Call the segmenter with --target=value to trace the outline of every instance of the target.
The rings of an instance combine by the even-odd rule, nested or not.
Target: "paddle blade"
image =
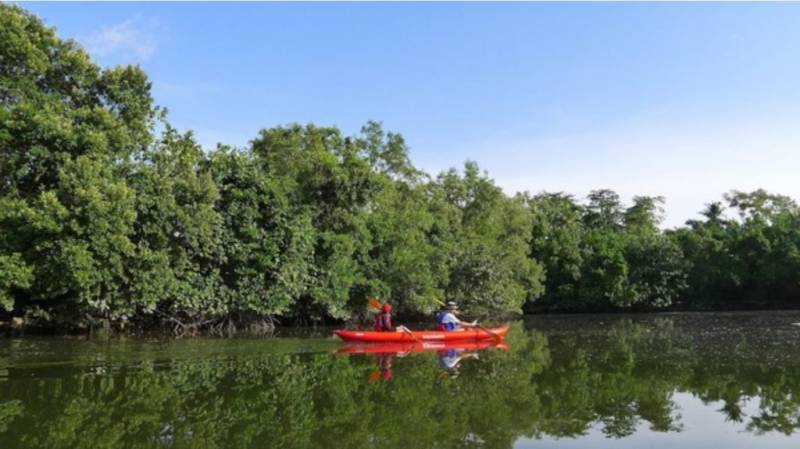
[[[378,369],[374,369],[370,374],[368,381],[369,384],[372,384],[376,382],[381,377],[381,373]]]
[[[381,309],[381,305],[374,296],[369,299],[369,305],[373,308],[377,310]]]

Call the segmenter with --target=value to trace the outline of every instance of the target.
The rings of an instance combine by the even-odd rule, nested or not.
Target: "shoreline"
[[[288,336],[280,334],[293,330],[332,330],[336,328],[367,328],[371,326],[371,321],[341,320],[332,320],[314,323],[295,321],[284,324],[277,323],[267,329],[243,325],[221,331],[202,327],[194,328],[186,332],[178,333],[168,324],[146,326],[138,325],[130,325],[120,328],[113,325],[106,327],[79,327],[49,326],[21,321],[1,320],[0,325],[0,338],[35,336],[70,337],[131,337],[182,338],[208,337],[217,338],[252,337],[274,338]],[[647,316],[712,315],[764,314],[786,312],[800,312],[800,308],[785,308],[771,309],[701,309],[697,310],[679,309],[664,310],[564,311],[555,311],[519,314],[510,314],[484,315],[480,321],[494,323],[551,317],[561,319],[569,319],[569,317],[584,318],[591,315],[606,318],[642,317]],[[420,315],[406,317],[400,316],[395,317],[396,321],[415,328],[423,328],[434,325],[434,321]]]

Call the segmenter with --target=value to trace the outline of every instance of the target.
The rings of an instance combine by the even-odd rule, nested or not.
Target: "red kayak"
[[[413,342],[417,343],[428,342],[474,341],[487,340],[496,340],[505,336],[508,331],[508,325],[504,325],[495,328],[483,329],[474,328],[448,332],[440,331],[416,331],[404,332],[400,331],[390,332],[365,331],[351,330],[336,330],[335,333],[343,340],[349,342]]]
[[[472,350],[481,350],[495,348],[505,351],[509,349],[508,343],[504,340],[496,341],[493,339],[473,341],[465,340],[445,342],[446,341],[416,342],[393,342],[362,344],[351,343],[336,351],[340,354],[362,354],[385,353],[403,353],[429,351],[436,351],[453,349]]]

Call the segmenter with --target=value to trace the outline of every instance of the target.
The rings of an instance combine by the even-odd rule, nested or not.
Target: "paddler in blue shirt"
[[[460,331],[466,328],[476,327],[478,321],[469,322],[465,322],[459,319],[456,315],[459,313],[457,304],[451,301],[447,303],[445,310],[441,311],[438,316],[438,329],[441,331]]]

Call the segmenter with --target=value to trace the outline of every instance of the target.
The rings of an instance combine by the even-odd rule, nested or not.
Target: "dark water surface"
[[[612,448],[800,448],[800,329],[800,312],[760,313],[542,316],[514,323],[508,337],[510,350],[489,349],[478,352],[477,358],[458,351],[349,356],[335,353],[343,346],[336,339],[291,332],[292,337],[217,339],[134,339],[28,338],[0,340],[0,448]]]

